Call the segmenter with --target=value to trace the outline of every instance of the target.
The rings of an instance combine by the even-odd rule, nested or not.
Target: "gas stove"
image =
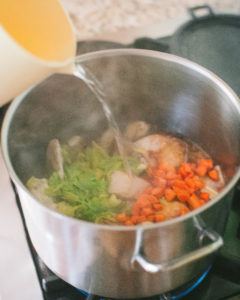
[[[224,236],[224,246],[219,252],[213,265],[208,268],[205,272],[185,285],[175,290],[162,295],[157,295],[153,297],[143,299],[154,300],[175,300],[179,299],[186,300],[235,300],[240,299],[240,185],[236,187],[235,195]],[[17,205],[24,229],[27,241],[34,264],[42,293],[43,299],[48,300],[73,300],[77,299],[82,300],[113,300],[113,299],[102,297],[99,295],[93,295],[89,294],[85,291],[79,290],[65,282],[50,270],[44,263],[38,255],[33,246],[30,239],[18,195],[13,183],[11,183],[14,192]],[[145,37],[137,39],[130,45],[100,41],[82,41],[78,43],[78,48],[77,53],[81,54],[93,51],[116,48],[134,48],[147,49],[164,52],[170,52],[171,36],[156,39],[152,39]],[[0,109],[0,122],[1,122],[8,106],[6,105]]]

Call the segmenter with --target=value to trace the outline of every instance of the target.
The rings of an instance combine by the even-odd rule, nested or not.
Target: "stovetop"
[[[186,300],[235,300],[240,299],[240,200],[240,188],[237,187],[233,204],[224,236],[224,246],[219,253],[213,266],[198,278],[184,287],[165,295],[158,295],[154,297],[144,299],[153,300],[175,300],[179,299]],[[110,298],[106,298],[94,295],[89,295],[85,292],[77,289],[67,283],[58,277],[48,268],[37,254],[31,242],[25,222],[20,203],[14,184],[12,184],[16,197],[17,206],[21,215],[26,237],[38,277],[44,300],[73,300],[77,299],[82,300],[111,300]],[[99,41],[83,41],[78,43],[78,54],[111,48],[117,48],[126,47],[146,49],[168,52],[169,48],[168,44],[170,37],[166,37],[158,39],[142,38],[136,40],[133,44],[129,45]],[[0,124],[7,109],[8,105],[6,105],[0,109]]]

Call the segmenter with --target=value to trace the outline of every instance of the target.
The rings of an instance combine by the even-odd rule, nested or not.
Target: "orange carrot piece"
[[[198,175],[202,177],[206,175],[207,173],[208,168],[204,165],[199,165],[195,170],[195,171]]]
[[[141,209],[138,202],[136,202],[133,204],[132,211],[132,215],[134,216],[138,216],[140,213]]]
[[[130,219],[133,223],[134,224],[138,223],[137,222],[137,218],[139,217],[132,215],[130,218]]]
[[[157,188],[153,188],[152,191],[152,195],[157,197],[161,197],[163,195],[164,191],[164,189],[160,187],[155,187]]]
[[[151,215],[147,217],[147,221],[154,222],[155,220],[155,215]]]
[[[212,169],[213,167],[213,160],[211,159],[204,158],[202,159],[201,159],[198,161],[199,165],[203,165],[207,167],[207,169]]]
[[[146,207],[148,208],[143,208],[142,211],[142,215],[147,217],[147,216],[155,214],[154,213],[154,211],[150,208]]]
[[[155,222],[161,222],[165,220],[165,216],[164,215],[160,213],[161,214],[156,214],[155,217]]]
[[[211,198],[210,197],[209,193],[205,192],[201,192],[199,196],[201,197],[199,198],[205,201],[207,201]]]
[[[197,190],[202,188],[206,185],[200,180],[199,176],[194,176],[193,178],[196,191]]]
[[[209,177],[213,180],[216,181],[220,180],[219,179],[219,175],[217,170],[214,169],[208,172]]]
[[[126,226],[133,226],[134,224],[131,220],[127,220],[125,223]]]
[[[189,209],[187,207],[183,207],[181,210],[180,215],[181,216],[189,212]]]
[[[168,188],[167,187],[164,193],[166,200],[170,202],[173,201],[176,196],[176,192],[172,189]]]
[[[184,202],[188,201],[188,200],[190,197],[190,193],[186,190],[179,190],[177,193],[177,197],[179,201]]]
[[[149,207],[151,207],[151,202],[150,202],[151,200],[150,195],[144,194],[140,194],[142,195],[137,196],[137,201],[139,205],[140,208]]]
[[[192,164],[188,163],[182,163],[179,169],[178,168],[178,172],[183,178],[189,176],[190,176],[190,177],[194,175],[193,170]]]
[[[160,169],[166,171],[175,171],[175,169],[172,165],[162,162],[157,166],[157,169]]]
[[[128,218],[126,214],[124,213],[120,213],[122,214],[118,214],[116,217],[116,220],[119,222],[126,222]]]
[[[186,189],[186,184],[184,180],[178,180],[180,179],[171,181],[171,186],[176,187],[180,189]]]
[[[199,199],[196,195],[197,194],[192,194],[190,198],[188,199],[188,203],[189,203],[192,209],[196,209],[200,207],[202,204]]]
[[[153,176],[156,177],[164,178],[165,176],[165,171],[161,169],[158,169],[158,168],[153,171]]]
[[[159,211],[163,209],[163,205],[160,203],[157,203],[153,204],[153,206],[154,210]]]
[[[152,205],[157,204],[155,203],[159,203],[159,201],[157,197],[153,196],[151,200]],[[162,193],[161,197],[163,195]]]
[[[196,191],[198,188],[197,186],[196,188],[196,185],[194,177],[187,177],[186,176],[185,181],[187,187],[187,191],[188,190],[192,193]]]

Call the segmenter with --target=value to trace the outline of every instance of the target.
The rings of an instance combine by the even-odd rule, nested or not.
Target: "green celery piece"
[[[108,193],[109,181],[113,172],[117,170],[124,170],[124,165],[120,156],[118,155],[109,156],[100,146],[93,142],[92,145],[83,150],[73,157],[71,151],[71,147],[65,146],[63,148],[64,164],[64,179],[60,178],[56,172],[52,174],[48,181],[49,186],[46,190],[46,194],[54,198],[59,211],[68,215],[85,220],[99,223],[101,220],[105,222],[115,222],[116,213],[117,214],[121,212],[126,208],[126,202],[119,199],[115,196]],[[139,159],[130,157],[128,161],[135,175],[140,171],[136,168],[139,164]]]

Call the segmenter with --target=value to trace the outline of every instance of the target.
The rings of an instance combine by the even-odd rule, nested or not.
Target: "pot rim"
[[[65,219],[74,224],[81,224],[106,230],[127,231],[135,231],[141,229],[153,229],[172,225],[189,219],[203,212],[218,202],[233,188],[240,176],[240,168],[239,166],[233,177],[226,186],[223,191],[218,194],[219,195],[201,207],[182,216],[159,223],[154,223],[151,225],[139,225],[131,226],[98,224],[78,219],[64,215],[44,205],[32,195],[17,175],[14,169],[8,154],[8,133],[12,118],[16,110],[26,96],[37,84],[36,84],[15,98],[8,109],[4,119],[1,131],[1,143],[3,158],[7,167],[10,176],[14,182],[24,190],[33,201],[48,213],[54,214],[54,216],[60,219]],[[240,102],[238,97],[235,93],[225,82],[212,72],[201,66],[196,63],[175,55],[152,50],[132,49],[125,48],[127,49],[111,49],[98,51],[80,55],[72,59],[72,64],[76,61],[81,63],[90,60],[105,57],[122,56],[127,55],[157,58],[167,61],[172,62],[190,69],[202,74],[202,75],[215,83],[229,98],[235,106],[240,115]]]

